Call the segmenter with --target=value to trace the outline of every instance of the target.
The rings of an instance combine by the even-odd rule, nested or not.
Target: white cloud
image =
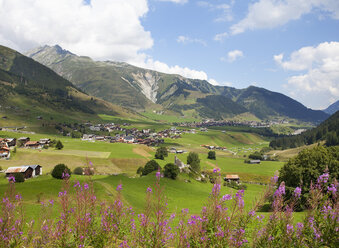
[[[228,60],[229,62],[233,62],[240,58],[244,56],[242,51],[238,50],[233,50],[229,52],[228,51],[227,57],[228,55]],[[222,60],[225,60],[223,57]]]
[[[151,58],[149,58],[143,63],[139,64],[139,66],[154,70],[165,73],[174,74],[178,74],[185,77],[190,78],[204,80],[208,80],[208,78],[207,74],[203,71],[199,71],[190,69],[186,67],[181,67],[177,65],[173,66],[169,66],[165,63],[159,61],[155,61]]]
[[[215,86],[230,86],[228,87],[232,86],[232,83],[227,81],[223,82],[220,82],[216,80],[211,78],[212,79],[208,79],[208,82]]]
[[[249,5],[248,13],[246,17],[239,22],[231,26],[231,34],[235,35],[243,32],[247,30],[263,29],[268,28],[272,28],[286,24],[290,21],[299,19],[302,15],[307,14],[317,9],[330,14],[332,18],[339,19],[339,0],[260,0],[253,4]]]
[[[228,4],[217,4],[205,1],[199,1],[198,0],[197,5],[204,8],[207,8],[212,11],[221,11],[222,13],[215,18],[214,21],[219,22],[228,22],[233,20],[232,5],[234,4],[233,0],[230,5]]]
[[[139,66],[168,73],[179,74],[183,76],[191,78],[204,79],[208,78],[206,73],[202,71],[193,70],[186,67],[174,66],[169,66],[162,62],[153,60],[144,51],[153,47],[153,42],[151,33],[145,30],[140,21],[148,12],[148,0],[91,0],[89,5],[85,4],[83,0],[43,0],[31,0],[27,1],[17,0],[0,0],[0,44],[25,52],[33,48],[44,45],[53,45],[58,44],[62,47],[76,54],[81,55],[89,56],[97,60],[107,60],[124,61]],[[186,2],[178,0],[172,2],[182,3]],[[196,42],[199,40],[192,40]]]
[[[220,33],[215,35],[214,40],[217,41],[223,41],[224,39],[224,38],[228,37],[228,33],[226,32],[222,33]]]
[[[177,42],[180,43],[184,44],[195,43],[200,44],[204,46],[207,46],[206,42],[200,39],[192,38],[191,38],[187,36],[180,36],[177,38]]]
[[[274,59],[278,65],[280,65],[283,69],[291,71],[299,71],[300,74],[289,77],[288,82],[285,86],[285,88],[293,97],[297,97],[303,99],[303,102],[307,102],[311,106],[318,108],[323,107],[318,105],[320,98],[329,104],[331,100],[339,98],[339,42],[324,42],[315,47],[310,46],[302,48],[292,53],[289,59],[284,61],[284,54],[275,55]]]
[[[140,20],[148,11],[148,7],[147,0],[91,0],[90,5],[83,4],[83,0],[46,0],[42,1],[38,0],[23,1],[19,0],[0,0],[0,43],[11,46],[14,44],[14,48],[25,51],[34,47],[47,44],[51,45],[58,44],[67,49],[77,54],[90,56],[96,59],[111,59],[127,61],[140,55],[140,51],[147,50],[153,46],[153,41],[150,32],[144,30]]]

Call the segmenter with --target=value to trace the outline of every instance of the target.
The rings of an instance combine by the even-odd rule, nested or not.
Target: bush
[[[14,175],[13,175],[15,179],[15,182],[19,183],[24,182],[25,182],[25,179],[23,174],[21,173],[14,173]]]
[[[57,179],[63,179],[63,174],[65,173],[69,173],[67,174],[71,175],[71,172],[69,168],[64,164],[57,164],[54,168],[52,172],[52,176]]]
[[[163,160],[165,159],[163,158],[168,156],[168,152],[166,147],[159,147],[156,152],[155,157],[157,159],[159,159]]]
[[[208,159],[216,160],[216,152],[214,151],[209,151],[208,154]]]
[[[74,174],[77,175],[83,175],[83,168],[79,167],[76,167],[73,171]]]
[[[243,184],[239,184],[233,181],[229,182],[225,182],[224,185],[225,186],[236,189],[237,190],[246,190],[247,188],[247,186]]]
[[[148,161],[142,171],[142,174],[143,176],[148,174],[154,171],[156,171],[161,168],[160,167],[158,163],[154,160],[149,160],[151,161]]]
[[[172,163],[169,163],[165,165],[164,170],[164,177],[170,178],[172,179],[176,179],[176,178],[180,172],[180,170],[178,166]]]
[[[60,150],[64,147],[60,140],[58,140],[55,146],[56,148],[56,149]]]
[[[137,172],[136,173],[140,175],[141,175],[144,168],[141,166],[137,169]]]
[[[249,158],[255,160],[262,160],[262,154],[259,152],[258,151],[254,152],[254,153],[249,155]]]

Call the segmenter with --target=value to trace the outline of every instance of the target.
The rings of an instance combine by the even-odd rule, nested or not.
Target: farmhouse
[[[25,179],[35,177],[41,175],[42,175],[42,169],[40,165],[29,165],[25,166],[15,167],[10,167],[5,171],[6,175],[6,177],[13,176],[14,173],[21,173],[23,174]]]
[[[37,149],[41,148],[41,144],[37,141],[29,141],[25,143],[24,147],[27,148]]]
[[[4,146],[0,148],[0,159],[3,158],[7,159],[10,158],[10,149],[8,147]]]
[[[46,145],[50,145],[48,144],[52,141],[50,139],[46,138],[42,139],[40,139],[39,143],[41,143],[39,144],[43,146]]]
[[[237,175],[226,175],[226,177],[224,177],[224,181],[230,182],[233,181],[237,183],[239,183],[240,179],[241,178]]]
[[[30,138],[28,137],[21,137],[18,139],[19,143],[20,141],[22,145],[25,145],[29,140],[30,142]]]

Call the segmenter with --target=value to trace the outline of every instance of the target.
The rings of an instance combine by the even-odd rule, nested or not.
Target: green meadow
[[[96,173],[92,178],[95,191],[99,201],[113,201],[116,194],[116,186],[121,182],[123,186],[122,196],[125,204],[134,208],[135,212],[141,212],[144,207],[147,186],[153,187],[155,180],[155,173],[142,177],[136,174],[137,167],[144,166],[147,161],[154,158],[156,148],[140,145],[116,143],[110,143],[101,141],[91,142],[53,134],[25,134],[0,131],[0,137],[18,137],[28,136],[33,140],[38,140],[42,138],[59,139],[65,147],[60,151],[53,148],[36,150],[17,148],[10,160],[0,160],[0,166],[5,169],[11,166],[16,166],[34,164],[40,164],[44,175],[15,185],[17,191],[22,194],[27,215],[33,217],[38,215],[41,207],[39,201],[56,200],[61,187],[62,181],[51,177],[50,172],[56,164],[63,163],[73,170],[74,168],[87,166],[89,162],[93,163]],[[263,161],[260,165],[245,164],[244,160],[247,155],[268,145],[269,141],[258,134],[231,129],[216,128],[203,132],[196,128],[196,134],[182,134],[180,139],[165,138],[165,147],[174,147],[188,151],[182,154],[170,154],[163,160],[156,160],[162,167],[166,164],[174,161],[175,155],[186,164],[188,152],[193,151],[199,154],[202,170],[212,170],[217,167],[221,169],[221,175],[232,174],[238,174],[247,187],[245,194],[245,206],[249,209],[253,201],[259,197],[265,186],[257,184],[245,183],[250,182],[265,184],[281,167],[284,163],[280,162]],[[197,214],[206,203],[213,186],[210,182],[204,183],[190,179],[187,175],[183,174],[176,180],[162,178],[161,181],[168,203],[169,212],[179,212],[183,208],[189,208],[191,213]],[[151,128],[158,130],[169,128],[170,126],[157,123],[138,121],[132,122],[130,127],[145,128]],[[201,145],[209,145],[225,147],[226,151],[216,150],[217,160],[207,160],[208,150]],[[8,184],[7,180],[1,175],[0,182],[0,195],[3,195],[7,188]],[[108,121],[119,123],[128,122],[128,121],[103,115],[100,117]],[[72,175],[71,182],[80,181],[88,181],[89,177]],[[228,194],[236,190],[226,187],[222,187],[221,194]]]

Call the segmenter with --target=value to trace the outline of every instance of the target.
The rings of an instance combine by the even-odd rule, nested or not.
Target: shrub
[[[79,167],[76,167],[73,171],[74,174],[77,175],[83,175],[83,168]]]
[[[54,168],[52,172],[52,176],[57,179],[63,179],[63,177],[66,173],[70,175],[71,175],[71,172],[69,168],[64,164],[57,164]]]
[[[208,154],[208,159],[210,159],[215,160],[216,158],[216,152],[214,151],[209,151]]]
[[[158,163],[154,160],[149,160],[151,161],[148,161],[142,171],[142,175],[146,175],[154,171],[158,171],[156,170],[160,169],[160,167]]]
[[[172,163],[169,163],[165,165],[164,170],[164,177],[170,178],[172,179],[176,179],[176,178],[180,172],[179,167],[176,165]]]
[[[25,179],[23,174],[21,173],[14,173],[14,175],[13,175],[15,179],[15,182],[20,183],[21,182],[25,182]]]
[[[247,188],[247,186],[243,184],[239,184],[233,181],[229,182],[224,182],[224,186],[225,186],[239,190],[246,190]]]
[[[165,159],[163,158],[168,156],[168,152],[166,147],[159,147],[156,152],[155,157],[157,159],[159,159],[163,160]]]
[[[144,168],[141,166],[137,169],[137,172],[136,173],[140,175],[141,175]]]
[[[56,148],[56,149],[60,150],[64,147],[60,140],[58,140],[55,146]]]

